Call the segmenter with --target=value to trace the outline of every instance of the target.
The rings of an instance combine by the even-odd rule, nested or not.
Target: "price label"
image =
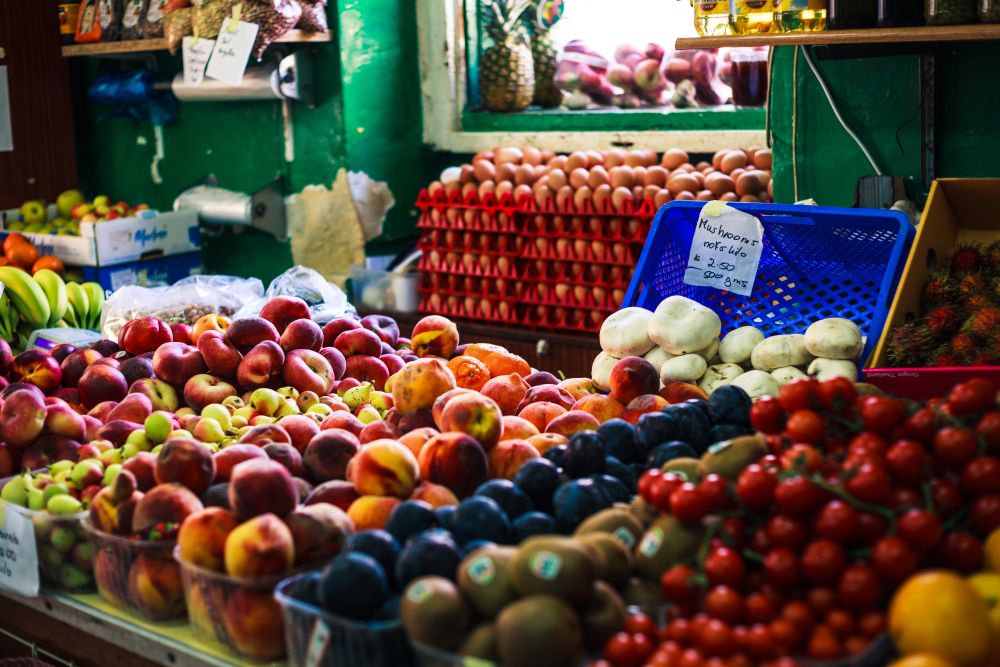
[[[757,273],[763,245],[763,227],[756,217],[737,210],[721,202],[709,202],[702,209],[693,237],[683,283],[690,285],[711,287],[743,295],[751,293]]]
[[[203,81],[207,64],[214,48],[215,40],[190,37],[184,37],[182,41],[182,53],[184,82],[191,85],[198,85]]]
[[[0,506],[0,557],[0,587],[25,596],[33,597],[39,594],[39,577],[36,544],[33,526],[29,517],[19,512],[10,503],[2,502]]]
[[[328,626],[320,619],[316,619],[308,644],[305,660],[305,667],[319,667],[323,662],[330,639],[330,632]]]
[[[258,30],[258,25],[228,18],[223,23],[214,45],[205,75],[209,77],[233,85],[239,85],[242,81],[248,61]]]

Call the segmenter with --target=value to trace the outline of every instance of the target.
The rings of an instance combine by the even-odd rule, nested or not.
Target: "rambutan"
[[[973,312],[992,306],[994,302],[986,292],[976,292],[966,297],[963,302],[963,305],[967,312]]]
[[[933,335],[940,337],[949,336],[956,332],[961,325],[961,319],[957,311],[953,306],[943,305],[933,309],[927,315],[927,326]]]
[[[967,366],[991,366],[996,364],[996,357],[988,353],[982,352],[974,356],[968,357]]]
[[[962,277],[958,284],[958,291],[961,296],[966,297],[983,292],[987,289],[987,283],[984,277],[979,274],[969,274]]]
[[[984,260],[986,263],[986,268],[994,273],[1000,271],[1000,241],[995,241],[989,245],[984,252]]]
[[[972,334],[965,332],[959,332],[951,338],[948,344],[952,350],[958,355],[963,357],[975,354],[981,347],[981,343]]]
[[[972,273],[978,271],[982,264],[982,258],[981,250],[978,246],[970,244],[959,244],[955,249],[951,258],[950,265],[951,271],[955,273]]]
[[[950,346],[944,345],[937,349],[932,356],[930,360],[930,366],[935,367],[946,367],[961,366],[961,358],[951,350]]]
[[[930,275],[924,288],[923,293],[924,304],[928,308],[932,308],[947,303],[952,297],[955,291],[955,283],[945,271],[936,271]]]
[[[993,306],[981,309],[972,314],[965,322],[963,328],[975,334],[985,337],[991,337],[1000,331],[1000,308]]]
[[[911,321],[895,327],[892,331],[887,341],[886,353],[891,366],[896,367],[923,366],[936,345],[932,334],[922,321]]]

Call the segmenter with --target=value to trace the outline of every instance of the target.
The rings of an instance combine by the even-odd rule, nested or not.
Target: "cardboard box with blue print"
[[[147,286],[145,287],[168,285],[192,275],[199,275],[202,271],[202,261],[200,252],[194,252],[103,267],[83,267],[83,280],[97,282],[106,290],[114,291],[121,287],[129,285]]]
[[[117,265],[155,256],[169,256],[198,251],[202,247],[197,214],[191,211],[161,213],[150,212],[149,217],[135,217],[96,222],[81,223],[79,236],[21,232],[38,247],[40,253],[54,255],[68,265],[89,267]],[[15,209],[1,213],[0,241],[8,235],[6,228],[8,222],[18,219],[19,212]]]

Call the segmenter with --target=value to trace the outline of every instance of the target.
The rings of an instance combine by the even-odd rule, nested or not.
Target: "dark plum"
[[[637,433],[634,425],[620,418],[615,418],[605,422],[598,428],[597,432],[604,446],[606,455],[615,457],[623,463],[637,463],[642,460],[643,454],[637,439]]]
[[[452,532],[456,540],[461,544],[477,540],[485,540],[506,545],[510,540],[511,526],[509,518],[496,501],[486,496],[472,496],[459,503],[451,527]]]
[[[652,468],[659,468],[670,460],[683,457],[697,458],[698,456],[694,448],[685,442],[677,441],[672,441],[660,445],[651,450],[647,459],[647,467]]]
[[[566,453],[563,463],[563,469],[570,478],[578,478],[605,472],[605,460],[604,445],[596,431],[582,431],[571,436],[566,446]]]
[[[474,495],[488,497],[497,503],[510,519],[514,520],[526,512],[530,512],[533,508],[531,501],[526,494],[511,481],[503,479],[497,479],[486,482],[476,489]]]
[[[405,544],[411,536],[437,526],[438,522],[434,508],[428,503],[418,500],[407,500],[394,508],[390,514],[384,529],[401,544]]]
[[[724,385],[714,390],[707,402],[707,408],[710,416],[716,424],[730,424],[750,427],[750,419],[749,415],[752,401],[744,389],[734,385]]]
[[[553,495],[559,486],[561,481],[560,475],[556,466],[551,461],[541,458],[527,461],[523,464],[514,477],[514,484],[528,496],[536,510],[544,512],[551,511]]]

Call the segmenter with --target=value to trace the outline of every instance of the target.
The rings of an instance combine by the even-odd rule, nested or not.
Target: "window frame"
[[[761,109],[722,109],[662,110],[658,109],[569,111],[565,110],[530,110],[522,113],[504,114],[467,110],[467,72],[465,26],[466,16],[463,0],[417,0],[417,18],[424,142],[438,150],[460,153],[473,153],[502,145],[519,145],[527,143],[558,152],[619,147],[659,150],[669,147],[680,148],[692,153],[711,153],[724,148],[766,145],[765,111]]]

